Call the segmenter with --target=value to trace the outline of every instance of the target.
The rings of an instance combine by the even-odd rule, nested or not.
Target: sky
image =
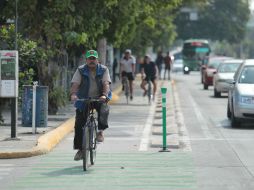
[[[254,10],[254,0],[250,0],[250,9],[253,10]]]

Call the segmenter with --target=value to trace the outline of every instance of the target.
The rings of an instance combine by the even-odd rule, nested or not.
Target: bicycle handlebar
[[[104,100],[102,100],[99,98],[86,98],[84,99],[78,99],[75,101],[80,101],[92,103],[90,102],[104,102]]]

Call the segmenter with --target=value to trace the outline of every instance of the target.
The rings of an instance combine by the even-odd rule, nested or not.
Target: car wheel
[[[232,107],[231,118],[231,127],[234,128],[240,127],[241,125],[240,121],[234,116],[234,111]]]
[[[206,91],[208,89],[208,85],[204,83],[203,86],[203,87]]]
[[[221,96],[221,92],[219,92],[215,89],[217,88],[214,88],[214,96],[216,97],[220,97]]]
[[[227,108],[227,116],[230,120],[231,116],[231,113],[229,105],[229,103],[228,101]]]

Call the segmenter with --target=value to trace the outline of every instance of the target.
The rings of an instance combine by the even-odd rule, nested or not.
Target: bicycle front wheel
[[[87,171],[88,167],[89,149],[89,131],[88,127],[84,127],[83,132],[83,136],[82,149],[83,165],[83,170],[86,171]]]
[[[128,81],[126,81],[125,88],[125,93],[127,104],[129,103],[129,88]]]
[[[96,151],[97,145],[96,143],[97,139],[96,141],[97,132],[97,128],[94,120],[93,126],[90,129],[90,161],[91,165],[94,165],[96,157]]]

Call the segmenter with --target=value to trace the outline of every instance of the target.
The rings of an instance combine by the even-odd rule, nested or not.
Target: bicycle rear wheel
[[[148,89],[147,93],[148,97],[148,103],[151,104],[151,82],[149,80],[148,85]]]
[[[88,167],[88,160],[89,156],[88,158],[89,152],[89,130],[87,126],[86,125],[83,129],[83,136],[82,149],[83,165],[83,170],[86,171],[87,171]]]
[[[92,127],[90,129],[90,161],[91,165],[94,165],[96,157],[97,140],[96,138],[97,134],[97,127],[95,121],[93,121]]]

